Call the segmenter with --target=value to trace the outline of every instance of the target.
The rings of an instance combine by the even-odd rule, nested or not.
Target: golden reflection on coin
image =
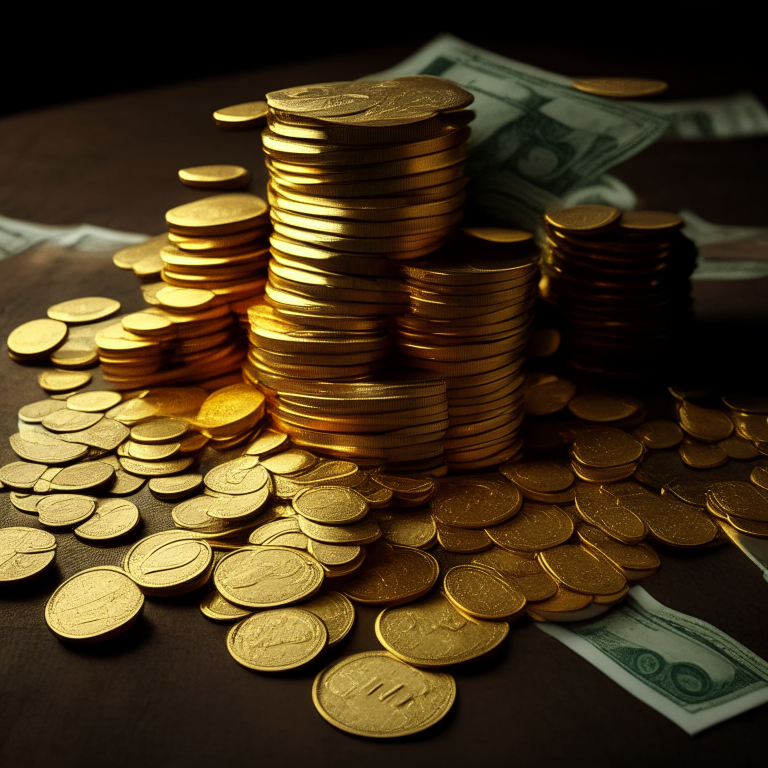
[[[717,441],[726,439],[733,432],[734,424],[726,413],[716,409],[703,407],[689,402],[683,402],[678,408],[678,418],[681,426],[691,437],[705,441]]]
[[[594,422],[609,422],[627,418],[635,413],[643,407],[641,402],[630,396],[614,393],[586,394],[577,395],[569,401],[568,408],[573,415],[584,420]]]
[[[594,526],[582,524],[578,529],[579,538],[587,548],[591,548],[598,552],[612,562],[615,566],[619,567],[628,579],[635,579],[653,572],[661,566],[660,560],[655,550],[647,544],[643,543],[632,545],[622,544]]]
[[[51,399],[45,399],[23,406],[18,413],[18,418],[23,421],[29,423],[41,423],[45,418],[53,413],[66,409],[66,402],[61,400]]]
[[[250,180],[250,175],[246,169],[240,166],[232,165],[206,165],[184,168],[179,170],[178,175],[183,184],[190,187],[220,189],[235,189],[247,186]]]
[[[35,484],[36,492],[48,492],[48,490],[61,491],[82,491],[102,486],[114,479],[115,475],[115,469],[110,463],[100,461],[86,461],[55,470],[55,475],[49,480],[50,488],[41,490]]]
[[[472,562],[494,570],[504,579],[512,584],[525,596],[527,601],[538,601],[545,600],[553,596],[557,590],[557,582],[544,570],[536,559],[529,559],[518,554],[499,548],[494,548],[473,556]]]
[[[278,672],[300,667],[314,659],[326,646],[328,637],[325,625],[314,613],[294,607],[258,612],[235,625],[227,635],[227,649],[236,661],[251,669],[264,672]]]
[[[204,616],[214,621],[230,623],[244,618],[250,615],[251,611],[235,605],[223,598],[216,588],[212,587],[200,603],[200,609]]]
[[[24,527],[7,527],[0,529],[0,583],[21,581],[34,576],[40,572],[53,562],[55,555],[57,544],[55,537],[50,532]]]
[[[643,520],[626,507],[621,505],[621,500],[612,495],[603,487],[581,482],[577,488],[575,497],[576,507],[581,518],[590,524],[600,529],[610,536],[627,544],[638,543],[647,536],[648,530]]]
[[[101,566],[82,571],[61,584],[52,595],[45,608],[45,619],[50,629],[62,639],[74,641],[96,641],[109,639],[129,628],[140,614],[145,599],[138,587],[123,570],[110,566]]]
[[[124,499],[100,499],[92,516],[85,522],[74,529],[74,533],[79,537],[88,541],[104,541],[122,536],[134,529],[139,523],[141,518],[138,509],[135,504]]]
[[[246,449],[245,454],[258,456],[270,454],[286,446],[289,442],[289,435],[270,429],[265,429]]]
[[[36,319],[23,324],[13,330],[7,339],[7,345],[9,352],[23,359],[33,360],[44,356],[52,351],[64,341],[68,332],[67,325],[59,320],[45,319]]]
[[[237,605],[252,608],[271,608],[297,602],[312,596],[319,590],[323,582],[323,570],[314,558],[300,551],[273,547],[248,547],[234,552],[224,557],[217,565],[214,574],[214,583],[224,598]]]
[[[705,444],[686,438],[678,445],[678,452],[680,456],[687,465],[697,469],[709,469],[721,466],[728,461],[728,456],[725,451],[720,448],[716,445]]]
[[[516,487],[500,479],[478,476],[476,477],[452,477],[442,482],[431,503],[432,514],[438,522],[446,525],[464,528],[483,528],[501,523],[516,514],[522,505],[522,496]]]
[[[586,232],[604,228],[619,219],[621,212],[612,206],[593,204],[585,204],[546,212],[545,221],[556,229],[568,232]]]
[[[578,433],[571,449],[571,456],[584,465],[597,468],[612,467],[628,464],[639,460],[643,454],[643,445],[631,435],[614,427],[603,427],[583,431]]]
[[[408,665],[386,652],[376,651],[349,656],[335,662],[315,677],[312,693],[313,701],[320,715],[335,727],[352,734],[374,738],[393,738],[417,733],[438,722],[450,709],[456,697],[456,685],[452,676],[445,673],[427,672]]]
[[[768,523],[768,494],[763,493],[761,488],[746,482],[732,481],[725,481],[712,484],[707,491],[707,498],[708,502],[712,501],[727,515],[759,522]]]
[[[683,434],[679,426],[675,422],[660,420],[653,420],[645,422],[641,425],[633,430],[633,435],[639,439],[647,448],[658,450],[674,447],[682,440]]]
[[[535,552],[556,546],[568,540],[575,530],[572,519],[556,505],[545,505],[526,501],[516,517],[500,525],[486,528],[486,533],[498,546],[515,551]]]
[[[394,545],[418,548],[428,548],[434,541],[437,533],[437,529],[434,519],[428,510],[422,511],[417,510],[400,512],[391,510],[383,510],[375,513],[374,517],[382,530],[384,539]],[[475,533],[462,528],[462,532]]]
[[[439,568],[435,559],[430,555],[420,550],[404,547],[393,546],[382,542],[378,542],[368,547],[366,559],[361,569],[339,589],[353,601],[375,605],[392,605],[416,599],[430,590],[438,578]]]
[[[299,525],[302,532],[312,540],[326,544],[361,545],[369,544],[381,537],[382,532],[376,521],[369,516],[355,523],[340,525],[327,525],[313,522],[299,515]]]
[[[261,489],[269,481],[269,475],[266,469],[260,465],[258,458],[251,456],[244,456],[219,465],[209,471],[204,477],[204,482],[209,489],[218,492],[237,495],[252,493]]]
[[[89,323],[109,317],[120,310],[120,302],[111,298],[90,296],[62,302],[49,307],[47,314],[49,318],[68,323]]]
[[[73,391],[87,385],[91,380],[92,376],[89,371],[72,371],[66,370],[55,369],[41,371],[38,377],[38,383],[40,387],[48,392],[52,392],[56,393]]]
[[[476,621],[468,618],[457,611],[446,597],[437,591],[417,601],[404,606],[384,609],[377,617],[375,628],[377,637],[385,649],[403,661],[418,667],[435,668],[456,664],[482,656],[500,644],[509,633],[509,624],[505,622]]]
[[[69,527],[85,521],[92,515],[96,507],[96,498],[75,494],[52,494],[41,500],[36,509],[42,524],[51,527]]]
[[[563,586],[573,591],[593,595],[609,595],[621,591],[626,585],[626,580],[622,572],[608,560],[595,552],[574,544],[564,544],[541,553],[539,559],[543,567]]]
[[[12,488],[20,490],[32,490],[34,486],[48,469],[45,465],[32,462],[20,461],[16,461],[0,467],[0,482]]]
[[[321,524],[351,524],[363,519],[368,512],[369,506],[363,497],[353,489],[339,486],[313,486],[303,491],[294,497],[292,503],[295,510],[306,519]]]
[[[117,392],[102,390],[104,391],[91,391],[74,394],[67,399],[67,407],[73,410],[88,412],[90,413],[95,412],[105,411],[117,405],[122,399],[121,393]]]
[[[478,565],[457,565],[446,573],[443,584],[445,595],[457,609],[477,619],[489,621],[513,620],[519,617],[525,608],[526,597],[510,583],[496,576],[493,572]]]
[[[149,488],[152,493],[159,498],[165,500],[170,500],[180,498],[188,495],[199,490],[204,482],[202,476],[195,473],[181,475],[161,477],[154,477],[149,482]]]
[[[268,108],[266,101],[253,101],[220,108],[213,112],[213,118],[217,125],[221,127],[248,127],[258,128],[264,126],[266,123]]]
[[[138,442],[151,443],[160,443],[175,440],[184,435],[188,428],[187,423],[184,419],[168,417],[162,417],[148,420],[135,425],[131,429],[131,439]]]
[[[317,616],[324,624],[328,633],[328,647],[334,646],[346,637],[352,629],[355,619],[355,610],[353,604],[341,593],[333,591],[318,595],[306,602],[301,603],[301,608]]]
[[[583,92],[595,95],[612,98],[643,98],[658,95],[665,92],[668,88],[668,84],[664,81],[648,79],[611,77],[603,78],[580,78],[571,82],[572,87]]]
[[[66,408],[65,409],[56,411],[46,416],[42,422],[42,426],[49,431],[58,432],[73,432],[89,428],[105,417],[100,413],[87,413]]]
[[[306,451],[298,449],[291,449],[275,455],[267,456],[260,460],[263,466],[269,471],[276,474],[290,474],[308,469],[315,464],[317,460],[315,456]]]
[[[437,529],[437,538],[440,545],[445,551],[456,553],[475,553],[487,549],[494,544],[484,529],[472,529],[458,528],[453,526],[439,525]]]

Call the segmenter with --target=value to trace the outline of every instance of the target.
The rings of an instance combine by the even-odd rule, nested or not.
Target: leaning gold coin
[[[621,570],[600,554],[575,544],[564,544],[541,553],[539,559],[543,567],[563,586],[572,591],[593,596],[614,594],[626,588],[626,579]]]
[[[238,621],[251,615],[252,611],[236,606],[223,598],[215,587],[212,587],[200,604],[200,609],[204,616],[213,621],[230,623],[234,621]]]
[[[52,370],[42,370],[38,376],[38,383],[40,387],[48,392],[60,393],[69,392],[81,388],[90,382],[92,377],[90,371],[75,371],[54,369]]]
[[[74,533],[82,539],[89,541],[104,541],[122,536],[134,529],[139,523],[141,518],[138,509],[135,504],[124,499],[100,499],[92,516],[85,522],[74,529]]]
[[[84,297],[59,303],[48,308],[47,313],[49,318],[67,323],[89,323],[109,317],[119,311],[121,305],[116,299],[102,297]]]
[[[454,566],[446,573],[443,586],[447,598],[457,609],[474,618],[488,621],[513,620],[521,615],[525,607],[526,599],[522,592],[510,583],[497,576],[490,570],[478,565],[467,564]]]
[[[56,539],[51,533],[37,529],[22,527],[9,527],[0,529],[0,583],[21,581],[34,576],[47,567],[54,560],[57,544]]]
[[[303,666],[316,657],[327,645],[328,635],[325,625],[315,614],[300,608],[291,607],[260,612],[236,624],[229,632],[227,638],[227,649],[234,659],[245,667],[264,672],[279,672]]]
[[[52,351],[63,342],[67,335],[68,331],[67,325],[61,321],[49,319],[36,319],[23,324],[13,330],[7,339],[7,345],[9,352],[21,358],[28,359],[34,359],[43,356]]]
[[[96,641],[109,639],[128,629],[138,617],[144,602],[144,596],[136,585],[123,570],[110,566],[101,566],[80,572],[60,585],[50,598],[45,609],[45,619],[50,629],[62,639],[77,641]]]
[[[328,633],[328,647],[334,646],[347,636],[353,627],[355,618],[355,610],[353,604],[341,593],[334,591],[319,595],[301,604],[301,608],[314,614],[323,622]]]
[[[247,547],[228,554],[218,562],[214,574],[214,583],[224,598],[237,605],[250,608],[274,608],[303,600],[315,594],[322,585],[324,574],[322,567],[315,559],[301,551],[278,547]]]
[[[420,732],[441,720],[452,706],[456,695],[455,679],[447,673],[429,672],[415,668],[384,651],[373,651],[346,657],[330,665],[315,678],[312,693],[313,701],[320,715],[335,727],[355,735],[376,738],[393,738]],[[377,695],[371,695],[372,684],[382,692]]]
[[[509,633],[509,624],[505,622],[476,621],[468,618],[457,611],[446,597],[437,591],[428,596],[408,605],[384,609],[377,618],[375,628],[377,637],[383,646],[401,660],[418,667],[434,668],[457,664],[483,655],[499,645]]]

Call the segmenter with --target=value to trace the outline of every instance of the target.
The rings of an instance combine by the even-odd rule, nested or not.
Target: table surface
[[[544,764],[566,759],[577,764],[637,766],[675,762],[705,766],[762,758],[768,706],[752,710],[692,738],[525,619],[513,626],[507,642],[493,657],[455,669],[459,697],[450,715],[428,732],[392,742],[374,742],[340,733],[318,716],[309,695],[314,674],[339,651],[311,669],[273,676],[247,672],[230,658],[225,647],[227,627],[204,620],[198,609],[199,595],[147,600],[142,619],[123,637],[107,644],[82,648],[61,644],[45,627],[42,609],[59,581],[91,564],[120,562],[128,546],[94,549],[60,533],[56,566],[44,579],[26,587],[0,591],[0,687],[4,703],[0,720],[0,765],[117,766],[195,766],[230,760],[289,765],[428,765],[458,762]],[[394,46],[71,104],[8,117],[0,122],[0,215],[49,224],[89,224],[150,234],[162,233],[166,209],[199,198],[201,193],[180,186],[175,174],[180,167],[210,163],[237,163],[251,168],[256,194],[266,181],[258,133],[217,131],[209,115],[215,107],[260,98],[265,92],[290,85],[356,78],[395,64],[412,49]],[[613,171],[637,192],[644,207],[692,210],[717,223],[768,225],[765,203],[768,138],[734,142],[658,144]],[[768,587],[759,570],[733,546],[710,551],[662,554],[662,569],[642,585],[663,604],[710,622],[768,660],[768,624],[764,618]],[[42,316],[49,304],[82,295],[108,295],[120,299],[129,311],[142,305],[137,286],[105,256],[77,254],[60,248],[41,248],[0,263],[0,334],[4,339],[17,324]],[[704,369],[715,373],[738,368],[740,377],[757,374],[759,342],[768,317],[757,282],[696,283],[695,294]],[[17,365],[4,356],[0,362],[3,390],[0,412],[0,465],[16,459],[8,444],[19,407],[41,397],[34,368]],[[629,62],[556,46],[509,50],[499,43],[498,51],[562,73],[626,74]],[[706,95],[697,73],[680,61],[648,61],[642,76],[668,76],[674,98]],[[379,648],[372,627],[377,610],[359,607],[356,629],[340,650],[344,654]],[[145,487],[138,498],[148,533],[168,527],[170,505],[154,500]],[[730,71],[724,63],[715,85],[723,94],[748,84],[759,91],[764,81],[744,82],[744,72]],[[30,518],[11,508],[7,493],[0,493],[1,525],[29,525]]]

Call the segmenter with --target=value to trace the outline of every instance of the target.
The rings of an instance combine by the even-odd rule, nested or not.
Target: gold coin
[[[524,394],[525,413],[529,415],[540,416],[553,414],[565,408],[576,393],[576,386],[568,381],[554,377],[540,382],[526,382]]]
[[[446,673],[426,672],[403,662],[386,652],[363,652],[335,662],[315,677],[312,693],[313,701],[320,715],[337,728],[355,735],[376,738],[393,738],[418,733],[439,721],[450,709],[457,695],[454,678]]]
[[[496,621],[504,619],[514,620],[520,616],[525,608],[526,600],[523,594],[508,582],[496,576],[494,572],[477,565],[468,564],[453,567],[445,575],[443,586],[446,597],[460,611],[474,618],[486,621]]]
[[[498,470],[519,488],[524,495],[527,490],[536,493],[556,493],[564,491],[571,487],[575,479],[573,474],[567,465],[553,461],[543,461],[535,462],[527,461],[523,463],[518,462],[503,464]]]
[[[155,444],[164,443],[168,441],[174,441],[181,437],[188,429],[187,420],[165,416],[147,420],[133,426],[130,431],[131,439],[140,443]]]
[[[572,414],[584,420],[594,422],[609,422],[627,418],[633,415],[643,407],[641,402],[629,396],[613,393],[603,393],[601,394],[585,394],[577,395],[569,401],[568,408]]]
[[[732,436],[717,443],[716,447],[725,452],[728,458],[739,460],[750,460],[758,457],[760,453],[754,444],[736,436]]]
[[[383,538],[390,544],[421,549],[429,548],[434,542],[437,530],[434,520],[429,512],[415,510],[407,512],[387,511],[379,511],[373,516],[383,532]]]
[[[118,455],[145,461],[158,461],[170,458],[180,451],[180,442],[170,443],[152,444],[138,443],[131,440],[127,440],[118,447]]]
[[[578,485],[575,498],[577,510],[581,518],[590,524],[603,531],[611,537],[627,544],[637,544],[648,535],[648,530],[643,520],[625,506],[617,502],[617,498],[609,493],[603,487],[583,483]]]
[[[215,587],[212,587],[200,603],[200,609],[205,617],[218,622],[233,622],[248,617],[252,612],[246,609],[236,606],[223,598]]]
[[[206,165],[179,169],[178,174],[179,178],[186,186],[203,188],[222,189],[235,189],[247,186],[250,180],[250,175],[245,168],[233,165]]]
[[[678,452],[680,456],[687,465],[699,469],[711,469],[725,464],[728,460],[728,456],[725,451],[715,445],[704,444],[696,441],[685,438],[678,447]]]
[[[438,523],[463,528],[485,528],[505,521],[517,513],[522,504],[522,498],[517,488],[499,479],[478,476],[474,477],[451,478],[441,483],[437,493],[431,503],[431,511]]]
[[[264,672],[284,671],[305,665],[315,658],[327,645],[328,635],[325,625],[316,615],[303,609],[290,607],[256,613],[235,625],[227,635],[227,648],[233,658],[245,667]]]
[[[525,557],[519,554],[495,547],[472,557],[472,562],[494,570],[500,576],[518,589],[528,601],[542,601],[554,596],[557,591],[557,582],[544,570],[536,559],[528,559],[531,555]]]
[[[204,477],[205,484],[211,490],[223,493],[236,495],[253,493],[260,490],[269,481],[269,475],[266,469],[259,464],[258,458],[251,456],[244,456],[219,465],[210,470]]]
[[[453,526],[441,525],[437,527],[437,541],[443,549],[449,552],[460,553],[475,553],[487,549],[494,544],[488,536],[484,529],[474,529],[458,528]]]
[[[293,507],[301,516],[313,522],[328,525],[344,525],[354,523],[364,518],[368,512],[369,506],[365,499],[353,489],[339,486],[324,486],[320,485],[307,488],[293,498]]]
[[[213,554],[209,543],[193,538],[195,534],[182,531],[165,531],[143,538],[132,547],[125,556],[124,569],[146,594],[159,596],[185,593],[198,587],[207,577],[213,562]]]
[[[419,667],[436,668],[464,662],[484,655],[499,645],[508,634],[509,626],[506,622],[473,621],[460,614],[442,594],[436,592],[418,601],[404,606],[384,609],[377,618],[375,628],[377,637],[385,649],[406,663]]]
[[[161,461],[143,461],[126,457],[121,457],[119,459],[121,466],[126,472],[143,477],[155,477],[176,474],[184,471],[190,467],[194,461],[194,457],[185,457]]]
[[[250,608],[272,608],[300,601],[312,596],[321,588],[323,580],[323,570],[314,558],[300,551],[275,547],[250,547],[233,552],[220,560],[214,572],[214,583],[224,598],[235,604]]]
[[[158,253],[162,247],[168,244],[168,237],[166,232],[142,243],[122,249],[115,253],[113,257],[113,263],[120,268],[130,270],[134,264],[148,257],[150,257]]]
[[[682,431],[678,425],[670,421],[659,420],[644,422],[642,425],[633,430],[633,435],[639,439],[646,447],[656,450],[660,450],[676,446],[682,439],[683,435]]]
[[[755,466],[752,470],[750,477],[750,481],[755,485],[764,490],[768,490],[768,468],[759,466]]]
[[[638,461],[642,457],[644,450],[643,445],[631,435],[614,427],[602,427],[579,432],[571,448],[571,456],[579,462],[589,467],[600,468],[616,467]]]
[[[70,396],[67,400],[67,407],[73,410],[91,413],[96,412],[105,411],[120,403],[122,399],[122,395],[118,392],[104,390],[98,391],[94,390],[75,394]]]
[[[149,489],[156,497],[165,500],[177,499],[190,494],[199,490],[203,483],[202,475],[195,473],[181,475],[161,477],[154,477],[149,482]]]
[[[571,86],[576,89],[587,93],[610,98],[642,98],[657,95],[665,92],[668,88],[668,84],[664,81],[648,79],[610,77],[606,78],[582,78],[572,81]]]
[[[382,531],[373,518],[367,517],[356,523],[327,525],[311,521],[303,516],[299,516],[299,525],[302,532],[314,541],[327,544],[352,545],[366,545],[372,543],[382,536]]]
[[[35,576],[53,562],[55,555],[57,544],[55,537],[48,532],[37,529],[15,526],[0,529],[0,583],[15,582],[21,581]]]
[[[60,434],[61,440],[71,443],[84,445],[108,451],[115,450],[124,439],[128,437],[129,430],[126,426],[115,420],[107,418],[103,418],[91,427],[74,432],[68,432]]]
[[[195,421],[195,425],[215,437],[223,431],[231,430],[236,424],[238,429],[254,425],[263,416],[265,400],[264,395],[254,387],[246,383],[241,383],[224,387],[211,394],[202,405]]]
[[[250,535],[248,539],[249,543],[255,545],[264,545],[276,536],[288,533],[295,533],[299,532],[299,524],[295,515],[285,518],[279,518],[259,525]]]
[[[663,211],[636,211],[625,211],[619,221],[619,226],[623,229],[633,232],[652,233],[666,232],[678,229],[684,225],[682,217],[675,213]]]
[[[290,474],[308,469],[316,463],[317,459],[315,456],[305,451],[297,449],[292,449],[260,459],[261,463],[269,471],[275,474]]]
[[[97,423],[104,417],[102,413],[89,413],[71,410],[65,407],[63,410],[58,410],[44,417],[41,423],[44,428],[53,432],[74,432],[89,428]]]
[[[114,469],[115,475],[115,480],[109,491],[112,496],[119,495],[121,496],[129,495],[139,490],[146,482],[145,478],[132,475],[124,470],[115,456],[109,455],[101,458],[99,463],[106,463]]]
[[[268,207],[264,200],[254,195],[242,193],[233,193],[208,197],[169,210],[166,214],[166,220],[169,225],[185,229],[199,230],[202,236],[210,227],[232,227],[231,232],[236,232],[251,226],[267,213]]]
[[[46,318],[29,321],[15,328],[7,338],[7,345],[9,352],[24,360],[32,360],[44,357],[51,352],[65,340],[68,332],[67,325],[60,321]]]
[[[727,439],[733,431],[734,427],[733,423],[727,414],[715,409],[702,407],[688,402],[684,402],[679,406],[678,415],[680,425],[690,436],[702,441],[717,441]]]
[[[83,642],[106,640],[127,630],[139,616],[144,602],[144,596],[128,575],[120,569],[112,566],[102,566],[85,570],[68,579],[56,589],[46,605],[45,618],[50,629],[62,639]]]
[[[621,569],[627,579],[634,579],[639,578],[638,574],[648,575],[660,567],[660,560],[653,548],[646,544],[627,545],[613,538],[594,526],[581,524],[578,529],[578,535],[585,547],[595,550]]]
[[[245,449],[245,454],[257,456],[267,455],[275,452],[287,446],[290,442],[287,434],[270,429],[266,429]]]
[[[620,211],[612,206],[592,204],[574,206],[545,213],[545,222],[559,230],[580,233],[603,229],[618,220],[621,215]]]
[[[764,523],[768,523],[768,500],[759,487],[746,482],[732,481],[713,483],[707,491],[707,501],[713,501],[726,515]]]
[[[99,297],[85,297],[58,303],[48,308],[47,312],[48,318],[68,323],[89,323],[109,317],[119,311],[121,303],[111,298]]]
[[[608,560],[595,552],[574,544],[563,544],[540,553],[539,558],[542,565],[558,582],[571,591],[592,595],[611,595],[625,589],[626,580],[622,572]]]
[[[9,441],[13,451],[23,459],[42,464],[63,464],[82,457],[87,453],[88,449],[86,445],[66,442],[53,434],[42,432],[29,432],[23,437],[18,433],[11,436]]]
[[[218,109],[213,112],[213,118],[217,125],[221,127],[254,128],[259,128],[266,124],[268,106],[265,101],[254,101],[234,105]]]
[[[310,554],[322,564],[330,567],[343,566],[348,565],[359,558],[362,552],[361,547],[357,545],[327,544],[310,539],[308,545],[308,550]]]
[[[394,546],[381,542],[368,546],[365,564],[340,590],[353,601],[373,605],[393,605],[414,600],[429,591],[435,583],[439,574],[438,564],[432,556],[420,550]]]
[[[500,525],[486,528],[486,533],[498,546],[515,551],[530,552],[538,552],[561,544],[568,540],[574,531],[573,521],[565,512],[555,505],[544,505],[525,501],[520,511],[514,518]]]
[[[63,400],[45,399],[23,406],[18,413],[18,418],[22,421],[29,423],[40,423],[48,416],[55,412],[66,409],[66,404]]]
[[[74,529],[74,533],[79,537],[88,541],[104,541],[122,536],[134,529],[139,523],[141,518],[137,506],[131,502],[123,499],[100,499],[94,512],[88,520]]]
[[[49,481],[50,490],[59,491],[81,491],[98,487],[110,482],[115,478],[115,470],[112,465],[102,461],[88,461],[68,466],[62,469],[53,469],[54,474]],[[48,490],[38,490],[36,485],[36,492],[48,492]]]
[[[335,591],[329,591],[301,604],[301,608],[317,616],[325,625],[328,635],[328,648],[336,645],[348,635],[354,625],[355,615],[354,605],[343,595]]]
[[[590,595],[582,594],[571,591],[559,585],[556,595],[546,600],[527,607],[527,614],[536,621],[563,621],[570,622],[590,619],[608,610],[608,606],[594,606],[594,598]]]

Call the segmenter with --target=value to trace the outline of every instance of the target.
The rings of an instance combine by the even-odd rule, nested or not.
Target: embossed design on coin
[[[10,527],[0,529],[0,582],[19,581],[34,576],[48,566],[54,560],[57,543],[54,536],[46,531],[23,527]]]

